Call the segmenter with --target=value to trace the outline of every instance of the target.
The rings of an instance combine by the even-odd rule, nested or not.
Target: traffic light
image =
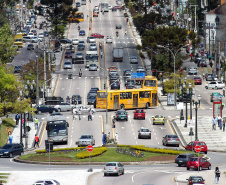
[[[104,84],[104,89],[106,89],[106,84]]]
[[[155,78],[157,74],[157,70],[153,69],[155,70],[152,70],[152,76],[155,76]]]

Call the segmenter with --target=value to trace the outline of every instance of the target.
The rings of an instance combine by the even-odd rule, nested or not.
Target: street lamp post
[[[196,107],[195,109],[196,111],[195,127],[195,141],[198,141],[198,131],[197,122],[197,118],[198,106],[196,105],[199,105],[200,107],[201,95],[198,95],[198,101],[195,101],[194,103]]]
[[[186,118],[184,127],[187,127],[187,121],[188,117],[187,108],[187,103],[188,99],[187,98],[189,95],[189,89],[187,89],[186,92]]]
[[[39,103],[39,85],[38,72],[38,57],[36,54],[36,104],[38,107]]]

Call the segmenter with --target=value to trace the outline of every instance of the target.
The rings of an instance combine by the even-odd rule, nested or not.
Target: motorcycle
[[[80,26],[78,26],[78,30],[80,30]]]
[[[118,31],[116,31],[116,37],[118,37]]]
[[[80,69],[79,73],[79,77],[82,77],[82,71]]]

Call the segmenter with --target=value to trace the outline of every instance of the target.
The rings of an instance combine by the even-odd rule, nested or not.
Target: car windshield
[[[136,113],[143,113],[143,110],[136,110]]]
[[[125,115],[127,113],[123,111],[118,111],[117,114],[121,115]]]
[[[198,158],[190,158],[190,161],[198,161]]]
[[[82,139],[88,139],[92,137],[89,135],[83,135],[79,138]]]
[[[12,148],[12,145],[11,144],[7,144],[5,145],[0,149],[8,149]]]
[[[70,63],[72,62],[66,62],[63,64],[68,65],[72,64]]]
[[[141,129],[141,132],[149,132],[149,129]]]
[[[132,59],[136,59],[138,58],[134,56],[132,57],[130,58]]]
[[[178,138],[178,136],[174,135],[168,135],[168,138]]]
[[[163,116],[161,115],[155,115],[155,118],[163,118]]]
[[[186,155],[178,155],[177,159],[178,158],[186,158]]]
[[[107,166],[116,166],[116,163],[109,163],[107,164],[105,165]]]
[[[195,182],[199,181],[201,181],[199,182],[203,181],[203,178],[201,177],[191,177],[192,182],[193,181],[197,181]]]
[[[94,96],[90,96],[89,99],[96,99],[96,97]]]
[[[90,64],[90,67],[96,67],[96,64]]]

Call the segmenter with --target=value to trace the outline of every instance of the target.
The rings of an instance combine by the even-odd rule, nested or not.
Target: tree
[[[12,44],[13,42],[13,38],[11,33],[9,24],[4,24],[0,29],[0,64],[4,64],[10,62],[11,62],[11,57],[15,55],[16,53],[16,48],[14,48]]]

